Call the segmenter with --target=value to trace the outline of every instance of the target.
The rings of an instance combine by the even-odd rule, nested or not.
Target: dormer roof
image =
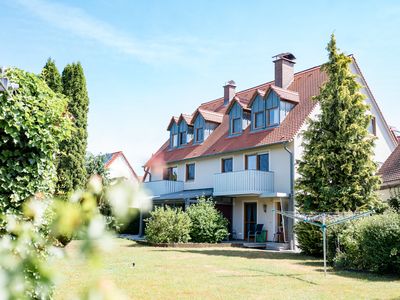
[[[204,109],[199,108],[194,112],[192,120],[194,122],[196,118],[199,114],[203,117],[205,121],[214,123],[219,124],[222,122],[223,118],[223,114],[211,111],[204,110]]]
[[[182,120],[186,120],[185,121],[188,125],[192,125],[192,115],[185,114],[181,114],[177,122],[178,125]]]
[[[167,130],[170,130],[172,125],[175,123],[175,124],[179,124],[178,123],[179,118],[174,116],[172,117],[171,118],[169,124],[167,128]]]
[[[271,85],[269,89],[269,91],[274,91],[279,96],[281,100],[284,100],[295,103],[299,103],[300,102],[299,93],[297,92],[286,89],[281,88],[274,85]]]
[[[235,96],[231,101],[227,107],[225,113],[225,114],[229,114],[230,111],[235,104],[235,103],[239,104],[242,108],[244,110],[249,110],[249,108],[247,106],[248,101],[246,101],[242,100],[239,96]]]

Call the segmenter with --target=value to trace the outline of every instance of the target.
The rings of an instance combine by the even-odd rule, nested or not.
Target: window
[[[269,154],[260,154],[257,156],[258,162],[258,170],[265,171],[269,171]]]
[[[177,147],[178,145],[178,135],[176,134],[172,134],[172,147]]]
[[[256,170],[257,168],[257,155],[246,155],[245,169],[248,170]]]
[[[264,112],[262,111],[260,112],[256,112],[254,118],[255,123],[254,127],[255,129],[262,128],[264,125],[264,117],[263,119]]]
[[[241,132],[242,130],[242,122],[241,118],[236,118],[232,119],[232,134],[236,134]]]
[[[273,108],[265,110],[267,111],[267,126],[271,126],[279,124],[279,108],[277,107],[275,107]]]
[[[368,130],[370,134],[376,135],[376,121],[375,117],[371,117],[368,127]]]
[[[191,164],[187,164],[186,167],[186,181],[193,180],[195,179],[195,164],[193,163]]]
[[[269,155],[267,152],[266,154],[250,155],[246,155],[245,160],[245,169],[248,170],[252,170],[269,171]]]
[[[180,132],[179,135],[179,144],[182,145],[186,144],[187,143],[186,138],[186,131],[182,132]]]
[[[196,142],[202,142],[204,137],[203,131],[204,132],[202,127],[200,128],[196,128]]]
[[[164,180],[177,181],[177,167],[169,167],[165,170],[164,175]]]
[[[222,173],[231,172],[233,171],[233,159],[231,158],[225,158],[227,159],[222,159]]]

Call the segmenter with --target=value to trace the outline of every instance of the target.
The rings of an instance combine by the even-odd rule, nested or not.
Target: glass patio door
[[[257,222],[257,204],[256,202],[252,202],[250,203],[244,203],[244,238],[247,239],[248,237],[248,233],[250,230],[254,232]]]

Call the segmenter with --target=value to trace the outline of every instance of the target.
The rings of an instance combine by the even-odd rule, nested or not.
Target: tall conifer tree
[[[58,193],[63,194],[68,193],[74,190],[84,187],[86,180],[85,158],[87,145],[87,121],[89,101],[85,78],[83,69],[80,63],[69,64],[63,69],[62,76],[63,94],[69,98],[68,111],[73,116],[75,130],[71,139],[63,143],[61,148],[62,152],[60,159],[58,174],[59,178],[58,185]]]
[[[298,172],[300,176],[296,183],[297,187],[296,201],[299,209],[303,211],[336,212],[361,210],[373,206],[377,198],[375,191],[379,188],[380,180],[376,175],[377,165],[373,162],[374,148],[374,138],[368,131],[368,127],[371,117],[368,113],[369,108],[365,101],[365,96],[359,92],[360,86],[356,80],[356,76],[352,74],[349,68],[352,58],[339,52],[336,46],[336,40],[333,34],[327,48],[329,55],[329,61],[321,68],[328,74],[328,81],[321,87],[319,96],[315,97],[321,107],[321,113],[317,119],[309,121],[309,126],[303,135],[304,155],[298,166]]]
[[[56,66],[55,61],[50,58],[49,57],[47,61],[41,72],[41,77],[52,90],[57,93],[62,93],[62,87],[61,76]]]

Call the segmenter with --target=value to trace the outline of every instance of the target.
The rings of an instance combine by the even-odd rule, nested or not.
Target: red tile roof
[[[299,98],[299,102],[288,115],[279,127],[267,130],[256,132],[250,132],[250,127],[246,128],[242,134],[238,136],[232,137],[228,135],[229,127],[229,115],[225,114],[226,111],[229,106],[224,106],[224,101],[223,97],[201,104],[198,109],[224,114],[223,118],[222,122],[202,144],[193,146],[192,142],[185,147],[173,149],[169,149],[169,140],[165,142],[162,146],[150,159],[145,166],[149,166],[154,162],[158,162],[162,161],[166,163],[204,156],[212,155],[225,152],[229,152],[282,142],[289,141],[294,137],[316,104],[311,98],[319,93],[319,89],[326,79],[326,74],[320,71],[320,65],[295,74],[293,83],[288,87],[289,92],[273,87],[287,98],[294,99],[297,92]],[[236,101],[244,107],[247,107],[256,90],[260,90],[261,93],[265,93],[275,82],[271,81],[252,88],[237,92],[235,98],[231,102]]]
[[[281,99],[296,103],[299,103],[299,93],[285,89],[283,89],[273,85],[271,85],[270,89],[276,92]]]
[[[183,118],[186,122],[186,123],[190,125],[192,121],[192,116],[187,114],[181,114],[177,122],[178,124]]]
[[[206,121],[220,124],[222,122],[223,118],[223,114],[215,112],[209,111],[199,108],[194,112],[192,120],[193,123],[195,119],[198,114],[202,115],[202,116],[205,120]]]
[[[381,175],[383,183],[382,186],[389,186],[394,183],[398,182],[399,185],[400,181],[400,145],[396,147],[396,148],[387,159],[384,164],[380,167],[379,174]]]
[[[166,163],[184,160],[202,156],[206,156],[252,148],[272,144],[280,143],[292,140],[298,132],[308,116],[316,105],[312,98],[319,94],[319,90],[327,78],[326,74],[322,72],[320,66],[318,66],[299,72],[295,73],[293,82],[290,85],[287,90],[274,86],[274,81],[269,82],[241,91],[237,92],[235,97],[228,106],[225,106],[223,97],[207,102],[201,104],[198,109],[223,114],[223,118],[222,122],[202,144],[194,144],[190,143],[185,147],[173,149],[169,149],[169,141],[166,141],[161,147],[150,159],[146,164],[147,167],[160,162]],[[244,130],[242,134],[234,137],[228,135],[229,127],[229,115],[226,114],[228,109],[232,106],[234,101],[238,102],[243,108],[248,108],[249,103],[253,99],[256,92],[263,95],[271,89],[278,93],[281,98],[297,103],[281,124],[277,127],[266,130],[255,132],[250,132],[250,126]],[[353,56],[352,59],[359,71],[359,68]]]

